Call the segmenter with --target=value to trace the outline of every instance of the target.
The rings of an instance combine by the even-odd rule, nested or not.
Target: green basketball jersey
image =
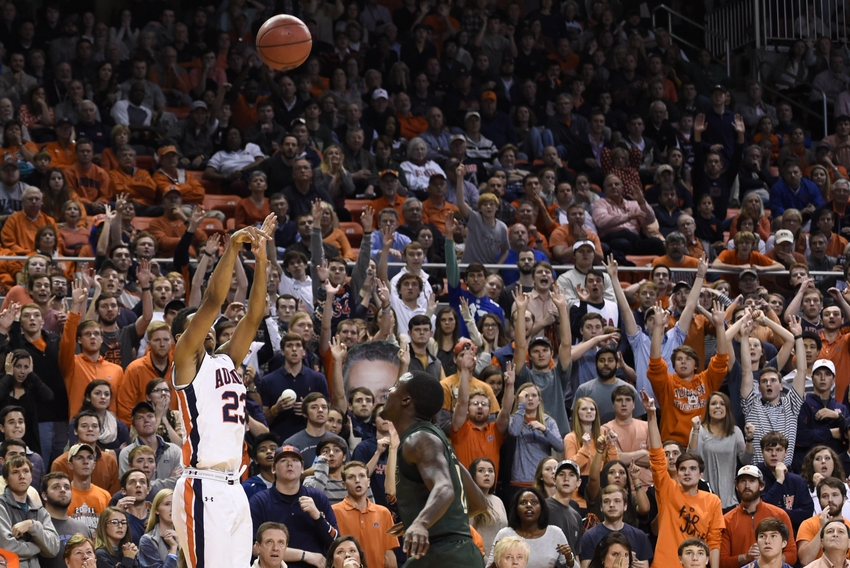
[[[409,527],[423,509],[430,494],[416,466],[404,461],[402,448],[407,438],[419,431],[426,430],[439,438],[444,448],[444,456],[448,465],[454,491],[454,497],[444,515],[428,529],[430,543],[437,542],[448,537],[463,537],[471,539],[469,525],[467,501],[461,475],[461,465],[442,430],[429,422],[419,421],[402,433],[397,455],[396,495],[399,514],[405,527]]]

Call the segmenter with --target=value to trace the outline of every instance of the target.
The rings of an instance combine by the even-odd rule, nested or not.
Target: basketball
[[[263,24],[256,35],[256,43],[258,54],[264,63],[277,70],[285,71],[298,67],[308,58],[312,47],[312,37],[306,25],[299,19],[290,15],[282,14],[271,17]]]

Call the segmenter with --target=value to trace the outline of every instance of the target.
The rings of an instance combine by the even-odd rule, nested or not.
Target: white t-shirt
[[[208,162],[208,166],[213,168],[222,175],[227,175],[255,162],[256,158],[265,156],[260,148],[256,144],[248,143],[244,149],[233,152],[222,150],[215,153]]]

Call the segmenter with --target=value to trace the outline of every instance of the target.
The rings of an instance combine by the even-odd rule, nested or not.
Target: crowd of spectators
[[[770,104],[760,83],[729,76],[708,50],[682,50],[664,28],[651,29],[646,7],[613,1],[357,0],[227,0],[218,6],[102,1],[36,6],[5,0],[0,7],[0,253],[15,260],[0,260],[0,347],[5,371],[0,379],[0,566],[92,568],[175,568],[181,560],[170,509],[186,432],[172,382],[172,350],[189,312],[198,306],[230,232],[278,216],[267,274],[255,274],[249,250],[242,251],[208,351],[227,343],[246,311],[248,290],[255,278],[267,279],[267,312],[239,374],[248,390],[243,486],[249,498],[258,568],[396,567],[407,559],[394,533],[399,433],[379,415],[389,390],[406,371],[425,371],[444,386],[444,406],[435,419],[489,501],[489,511],[470,519],[470,530],[488,567],[717,568],[850,567],[850,529],[850,290],[846,258],[850,233],[850,81],[844,67],[846,48],[827,38],[795,41],[768,83],[787,97]],[[252,41],[260,24],[276,12],[301,17],[313,35],[313,51],[302,67],[283,73],[262,65]],[[821,139],[792,101],[814,101],[827,95],[829,135]],[[619,270],[650,264],[651,273]]]

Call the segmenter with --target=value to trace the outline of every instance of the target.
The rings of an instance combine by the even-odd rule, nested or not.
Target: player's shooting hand
[[[428,531],[421,523],[414,521],[406,530],[404,538],[404,552],[410,557],[418,559],[425,555],[429,547],[429,540]]]
[[[302,510],[308,514],[313,520],[317,520],[320,518],[321,514],[311,497],[303,496],[299,498],[299,504]]]

